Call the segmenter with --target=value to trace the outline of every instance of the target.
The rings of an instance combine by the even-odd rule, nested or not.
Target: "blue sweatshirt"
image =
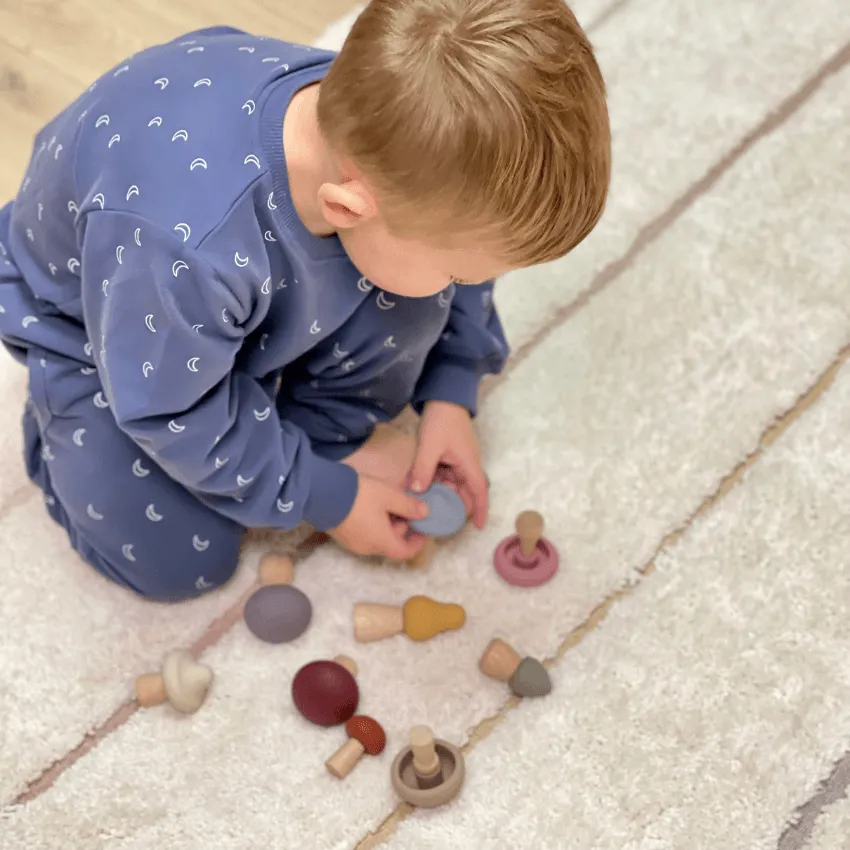
[[[492,300],[492,284],[448,289],[433,299],[391,299],[413,326],[427,325],[432,334],[414,334],[402,351],[381,333],[386,295],[360,276],[336,237],[315,237],[304,228],[290,202],[282,137],[283,117],[294,92],[324,76],[335,54],[216,27],[141,52],[107,73],[37,135],[30,165],[8,221],[8,247],[26,286],[50,315],[29,329],[38,343],[99,370],[104,397],[118,425],[174,479],[215,510],[245,526],[291,528],[304,519],[320,530],[335,527],[347,516],[356,495],[357,476],[331,448],[337,432],[354,433],[347,418],[379,422],[388,412],[370,388],[391,363],[401,360],[420,370],[411,401],[419,410],[427,400],[442,399],[465,405],[473,414],[480,377],[502,369],[508,349]],[[324,370],[332,379],[326,392],[310,376]],[[84,328],[85,346],[66,330],[69,325]],[[356,324],[358,339],[345,332]]]

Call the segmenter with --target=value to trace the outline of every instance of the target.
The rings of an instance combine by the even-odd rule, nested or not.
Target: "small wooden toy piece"
[[[354,660],[348,656],[341,654],[334,657],[333,661],[346,669],[355,678],[358,674],[359,670],[358,666]]]
[[[357,671],[356,664],[345,656],[338,656],[331,661],[323,660],[313,661],[300,668],[293,679],[291,690],[293,701],[299,712],[309,721],[321,726],[331,726],[344,723],[355,714],[359,701],[359,690],[354,677]]]
[[[489,643],[479,662],[479,668],[487,676],[497,680],[507,682],[513,693],[520,697],[538,697],[547,695],[552,689],[551,680],[547,671],[539,661],[529,657],[521,658],[514,648],[504,641],[496,638]]]
[[[419,533],[433,537],[448,537],[454,535],[463,528],[467,520],[467,514],[466,507],[461,497],[452,487],[435,481],[425,492],[421,493],[410,492],[411,495],[424,501],[428,504],[429,512],[425,518],[418,520],[411,520],[409,524],[410,528]]]
[[[424,595],[410,597],[402,606],[395,606],[372,603],[357,603],[354,608],[354,631],[356,640],[360,642],[370,642],[394,636],[403,632],[413,641],[424,641],[432,638],[444,631],[458,629],[464,625],[466,618],[465,610],[459,605],[452,603],[440,603]]]
[[[207,666],[197,663],[187,650],[172,650],[165,657],[161,673],[150,673],[142,675],[136,680],[135,687],[136,698],[140,705],[147,708],[161,704],[167,701],[179,712],[189,714],[196,712],[203,704],[213,680],[213,671]]]
[[[550,580],[558,570],[559,564],[558,553],[554,546],[543,537],[544,523],[543,518],[537,511],[524,511],[518,515],[515,525],[516,534],[508,537],[501,541],[494,554],[494,565],[497,572],[505,581],[516,586],[529,587],[540,585]]]
[[[348,741],[333,754],[326,762],[326,767],[331,774],[340,779],[345,778],[354,768],[364,753],[374,756],[378,755],[384,750],[386,743],[386,735],[384,730],[378,722],[372,718],[364,715],[354,715],[346,723],[346,733],[349,737]]]
[[[428,726],[417,726],[411,729],[409,739],[410,743],[397,754],[390,768],[391,780],[394,789],[401,799],[415,806],[423,808],[433,808],[444,805],[454,799],[461,789],[465,776],[465,761],[460,749],[446,741],[436,738]]]
[[[409,567],[413,569],[423,569],[429,566],[437,550],[437,542],[432,538],[426,538],[424,545],[418,554],[406,562]]]
[[[287,585],[292,583],[294,576],[294,563],[289,556],[277,553],[268,553],[262,559],[259,566],[258,575],[260,584],[264,586],[279,584]]]

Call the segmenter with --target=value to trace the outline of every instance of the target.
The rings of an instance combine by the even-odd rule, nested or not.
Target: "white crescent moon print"
[[[163,516],[156,511],[154,503],[150,503],[145,510],[145,514],[148,520],[152,522],[158,522],[162,520]]]

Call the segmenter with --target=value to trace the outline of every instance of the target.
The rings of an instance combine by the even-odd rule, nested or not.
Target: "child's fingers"
[[[391,514],[408,520],[425,518],[429,512],[429,507],[423,500],[405,492],[388,486],[386,491],[387,497],[385,504],[386,511]]]
[[[478,468],[467,477],[465,486],[469,489],[473,499],[474,507],[472,518],[473,522],[480,530],[486,525],[489,505],[489,490],[486,478],[482,469]]]
[[[383,555],[394,561],[403,562],[416,556],[424,546],[426,539],[424,535],[416,533],[407,533],[407,527],[405,523],[392,523],[384,547]]]
[[[433,482],[441,457],[442,449],[434,442],[425,439],[420,441],[409,476],[410,486],[414,492],[425,492]]]

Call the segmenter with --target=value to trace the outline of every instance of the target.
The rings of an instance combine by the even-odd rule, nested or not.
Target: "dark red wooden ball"
[[[351,673],[341,665],[333,661],[319,660],[307,664],[296,673],[292,683],[292,697],[296,707],[307,720],[322,726],[331,726],[344,723],[355,714],[359,701],[359,691],[356,681]]]

